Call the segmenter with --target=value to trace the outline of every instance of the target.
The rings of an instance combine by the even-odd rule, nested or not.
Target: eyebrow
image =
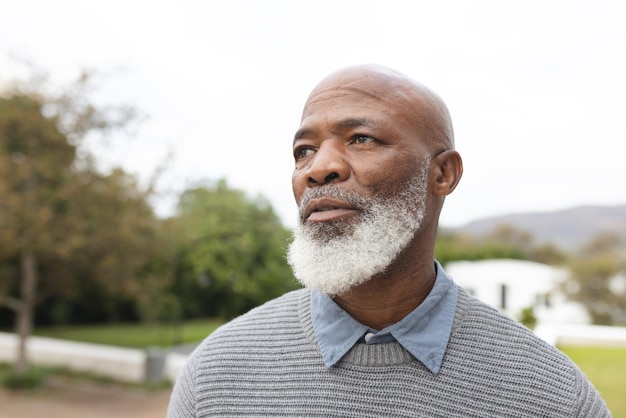
[[[346,118],[334,123],[333,128],[339,130],[341,130],[358,127],[367,127],[374,128],[376,125],[371,119],[367,118]],[[294,136],[294,142],[308,135],[315,133],[315,130],[310,128],[305,127],[298,130]]]

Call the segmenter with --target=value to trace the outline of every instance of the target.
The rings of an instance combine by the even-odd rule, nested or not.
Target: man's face
[[[364,91],[339,87],[332,89],[326,89],[311,95],[305,107],[300,127],[294,139],[293,148],[295,162],[292,183],[295,199],[301,208],[300,221],[303,225],[316,225],[323,229],[332,224],[348,226],[362,211],[348,201],[320,196],[311,199],[301,205],[306,192],[333,183],[341,190],[367,198],[391,197],[398,193],[403,185],[419,171],[422,161],[429,151],[418,133],[419,122],[416,118],[416,111],[401,101],[386,100],[382,97],[372,97]]]
[[[426,211],[430,158],[427,147],[418,135],[419,122],[415,119],[416,111],[400,100],[387,100],[382,96],[372,96],[364,90],[340,87],[313,92],[305,108],[300,128],[296,134],[293,147],[296,166],[293,175],[293,191],[300,210],[300,224],[294,233],[294,241],[289,249],[288,258],[296,276],[306,286],[318,288],[330,294],[341,293],[367,280],[386,269],[415,236]]]

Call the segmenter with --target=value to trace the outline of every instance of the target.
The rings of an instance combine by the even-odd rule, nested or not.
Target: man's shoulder
[[[266,338],[265,334],[274,335],[279,332],[283,333],[287,330],[299,326],[300,311],[310,292],[309,290],[301,289],[287,293],[269,301],[230,321],[220,327],[205,339],[200,346],[209,346],[219,344],[235,344],[239,341],[249,341],[256,338]]]
[[[458,303],[459,309],[462,313],[462,318],[455,322],[455,328],[459,332],[466,335],[486,335],[494,337],[486,339],[492,343],[503,342],[530,343],[549,350],[553,350],[553,347],[538,337],[529,329],[504,313],[469,294],[465,290],[460,290]]]
[[[534,365],[539,368],[545,368],[547,364],[551,364],[555,368],[566,374],[572,373],[575,367],[569,358],[556,348],[540,338],[529,329],[505,314],[461,290],[459,300],[459,310],[465,311],[461,320],[455,321],[452,340],[462,348],[471,351],[472,349],[481,351],[482,359],[493,357],[494,361],[500,364],[506,363],[507,359],[512,363],[524,363],[528,366]]]
[[[469,295],[464,291],[460,291],[454,330],[447,351],[447,373],[458,378],[468,375],[477,386],[484,385],[495,390],[505,389],[498,382],[505,382],[509,395],[521,399],[531,398],[538,411],[544,411],[548,408],[556,408],[556,404],[565,411],[570,411],[571,416],[604,416],[606,408],[596,390],[576,365],[563,353],[537,336],[530,330],[494,308]],[[582,412],[587,408],[594,408],[599,415],[578,414],[573,411],[579,408]],[[498,383],[492,387],[493,382]]]

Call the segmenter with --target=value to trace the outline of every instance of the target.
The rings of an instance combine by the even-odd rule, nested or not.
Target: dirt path
[[[170,389],[151,391],[133,388],[127,388],[118,385],[87,382],[81,382],[53,381],[45,388],[32,392],[17,392],[0,389],[0,418],[149,418],[165,418]]]

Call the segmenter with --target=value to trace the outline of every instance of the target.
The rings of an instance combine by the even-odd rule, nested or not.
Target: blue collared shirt
[[[441,366],[452,328],[457,302],[458,290],[456,286],[437,261],[435,261],[436,279],[431,292],[419,306],[400,321],[380,331],[373,330],[357,321],[335,303],[329,296],[318,290],[313,290],[311,294],[311,307],[313,328],[325,365],[329,368],[336,364],[357,342],[363,341],[367,344],[377,344],[396,341],[421,362],[433,373],[437,374]]]

